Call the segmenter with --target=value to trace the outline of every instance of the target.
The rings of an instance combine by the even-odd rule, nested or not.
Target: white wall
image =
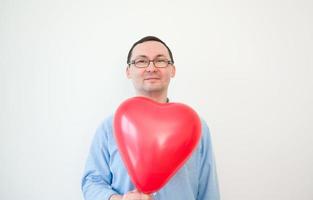
[[[80,181],[89,146],[95,130],[101,120],[115,109],[121,101],[133,95],[132,86],[124,75],[126,55],[132,43],[146,35],[156,35],[165,40],[172,49],[176,60],[177,74],[170,88],[170,100],[190,104],[208,121],[212,134],[218,169],[222,198],[226,200],[313,200],[313,124],[313,93],[313,0],[272,0],[174,1],[96,1],[58,0],[54,1],[32,0],[0,0],[0,200],[61,200],[82,199]]]

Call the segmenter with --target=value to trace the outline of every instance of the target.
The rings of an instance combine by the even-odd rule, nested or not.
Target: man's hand
[[[134,191],[131,191],[127,193],[122,196],[118,195],[112,195],[110,199],[111,200],[153,200],[153,199],[152,195],[145,194],[140,192],[136,190],[132,190]]]

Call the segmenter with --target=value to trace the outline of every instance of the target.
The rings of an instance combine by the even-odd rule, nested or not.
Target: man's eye
[[[138,64],[143,64],[147,63],[147,60],[136,60],[135,63]]]
[[[160,59],[156,60],[156,63],[166,63],[166,60],[164,59]]]

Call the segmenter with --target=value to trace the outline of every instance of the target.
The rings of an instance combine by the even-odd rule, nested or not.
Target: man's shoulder
[[[209,128],[207,121],[203,118],[204,117],[199,116],[200,122],[201,122],[202,130],[208,130]]]
[[[204,141],[211,140],[211,136],[210,129],[206,121],[207,120],[205,120],[201,117],[199,117],[201,122],[201,141]]]
[[[104,126],[109,126],[109,127],[113,125],[114,117],[114,113],[111,113],[103,117],[101,124]]]
[[[107,124],[111,124],[113,122],[114,114],[112,113],[108,114],[110,115],[105,116],[103,120],[102,119],[102,123]]]
[[[101,120],[100,124],[97,129],[99,131],[96,131],[101,133],[101,134],[105,132],[111,132],[112,130],[113,122],[114,114],[110,114],[106,116]]]

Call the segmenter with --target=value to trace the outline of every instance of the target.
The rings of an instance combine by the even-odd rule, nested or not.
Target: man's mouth
[[[149,77],[147,78],[143,79],[145,80],[159,80],[161,78],[155,77]]]

